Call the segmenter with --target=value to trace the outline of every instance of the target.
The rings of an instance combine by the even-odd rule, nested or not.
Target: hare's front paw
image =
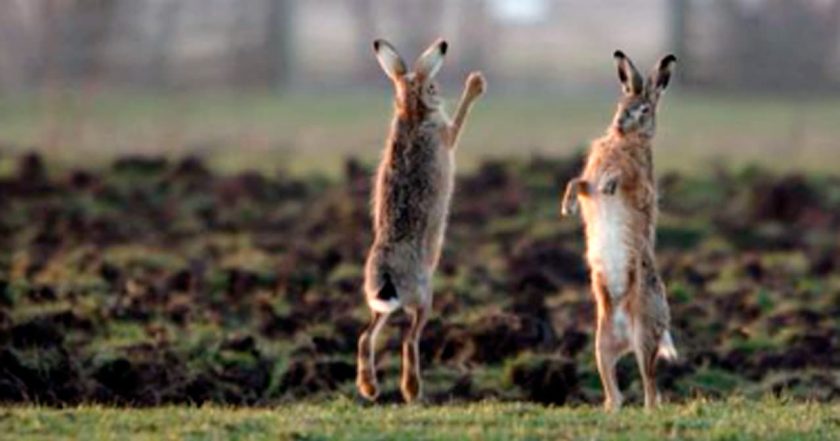
[[[616,192],[618,184],[618,180],[615,178],[611,178],[606,180],[601,184],[600,192],[606,195],[612,195]]]
[[[486,81],[483,75],[479,72],[473,72],[468,76],[467,83],[467,87],[470,94],[476,96],[483,94],[486,88]]]
[[[577,214],[578,210],[578,205],[576,199],[567,199],[562,202],[561,209],[561,216],[572,216]]]
[[[586,181],[579,178],[574,178],[568,182],[561,204],[561,214],[564,216],[570,216],[577,213],[578,203],[577,198],[581,188],[587,185]],[[584,188],[584,194],[586,191]]]

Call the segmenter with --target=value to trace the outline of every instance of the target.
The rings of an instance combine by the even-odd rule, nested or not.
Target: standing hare
[[[606,134],[592,143],[582,174],[568,183],[562,205],[562,214],[567,215],[576,214],[579,202],[585,228],[592,291],[597,303],[596,355],[597,365],[605,393],[605,407],[611,410],[620,409],[622,398],[616,379],[615,365],[619,358],[628,352],[634,352],[642,376],[646,408],[655,407],[659,401],[655,380],[655,364],[658,357],[672,360],[678,357],[669,332],[670,317],[664,285],[656,267],[654,253],[657,206],[657,192],[652,163],[652,140],[655,130],[655,117],[660,96],[668,84],[676,58],[672,55],[664,56],[647,79],[643,78],[630,60],[619,50],[614,55],[623,92],[613,121]]]
[[[357,388],[364,397],[374,401],[378,394],[375,363],[375,348],[377,336],[390,314],[403,307],[411,317],[410,331],[403,336],[401,388],[404,399],[410,403],[421,396],[418,340],[429,315],[432,303],[431,279],[440,255],[454,182],[454,150],[464,122],[472,104],[485,90],[485,82],[480,73],[470,73],[453,121],[445,114],[434,78],[442,65],[448,44],[442,40],[435,41],[418,59],[410,73],[394,47],[382,39],[374,41],[374,50],[381,66],[395,86],[395,110],[390,132],[377,173],[373,193],[374,240],[366,262],[364,292],[373,317],[358,340],[358,362]]]

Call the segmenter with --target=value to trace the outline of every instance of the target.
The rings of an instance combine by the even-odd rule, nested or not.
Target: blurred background
[[[373,56],[370,42],[379,36],[391,40],[409,62],[439,35],[449,40],[451,49],[439,78],[451,106],[470,70],[484,70],[490,89],[473,109],[456,155],[460,169],[442,262],[434,280],[435,311],[421,341],[426,391],[431,402],[495,399],[599,404],[602,394],[593,356],[592,308],[580,221],[558,216],[559,192],[578,171],[589,140],[601,135],[611,120],[619,90],[611,53],[622,48],[644,72],[669,51],[679,56],[675,79],[661,103],[654,149],[661,200],[656,256],[668,288],[679,362],[660,367],[659,383],[669,402],[705,397],[780,395],[815,401],[840,398],[840,52],[840,0],[0,0],[0,402],[55,404],[89,402],[125,405],[209,402],[260,405],[296,400],[354,396],[356,338],[370,316],[360,291],[365,255],[371,242],[369,204],[371,177],[392,117],[392,88]],[[382,339],[383,401],[397,402],[398,354],[406,317],[396,313]],[[619,380],[631,402],[640,400],[641,385],[631,356],[619,364]]]
[[[479,157],[571,152],[598,135],[610,119],[618,87],[610,54],[620,47],[645,71],[669,50],[679,56],[678,81],[665,102],[661,118],[660,167],[695,171],[714,157],[726,156],[727,161],[765,162],[776,167],[803,166],[831,171],[838,116],[837,93],[840,88],[840,2],[829,0],[642,0],[631,2],[600,0],[427,0],[408,3],[389,0],[2,0],[0,51],[0,139],[4,151],[45,150],[56,163],[109,158],[121,153],[201,154],[223,169],[270,168],[280,163],[297,170],[333,170],[347,153],[375,159],[389,119],[391,89],[372,56],[371,41],[379,36],[389,39],[411,60],[438,35],[450,40],[451,51],[440,78],[454,101],[467,71],[478,69],[486,72],[491,88],[467,134],[461,162],[469,167]]]

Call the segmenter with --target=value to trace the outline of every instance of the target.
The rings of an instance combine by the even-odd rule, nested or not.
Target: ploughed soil
[[[369,206],[372,168],[348,159],[343,176],[298,178],[283,173],[216,175],[198,158],[123,157],[106,169],[49,172],[41,156],[27,155],[0,178],[0,402],[56,405],[94,402],[130,406],[210,402],[252,405],[354,393],[356,338],[369,317],[360,290],[365,255],[371,240]],[[681,358],[675,363],[659,363],[658,380],[665,400],[676,401],[702,396],[779,394],[803,399],[832,400],[840,396],[840,177],[778,175],[759,169],[728,171],[711,167],[701,176],[661,175],[661,212],[657,248],[658,263],[670,294],[673,334]],[[488,163],[459,177],[444,252],[435,280],[435,311],[421,342],[426,394],[430,402],[496,399],[555,403],[598,403],[601,393],[593,356],[593,301],[589,293],[580,220],[558,216],[562,188],[579,167],[580,158]],[[400,336],[408,324],[405,315],[396,314],[383,334],[379,365],[385,388],[382,401],[397,401]],[[640,383],[633,358],[629,355],[618,366],[620,383],[632,402],[640,398]]]

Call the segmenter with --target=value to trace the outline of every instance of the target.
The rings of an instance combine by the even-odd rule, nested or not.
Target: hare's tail
[[[385,273],[383,277],[383,284],[375,297],[371,296],[367,298],[369,307],[375,311],[386,314],[390,314],[396,310],[401,306],[396,288],[389,274]]]
[[[669,331],[665,331],[660,340],[658,349],[657,356],[668,361],[674,361],[678,358],[678,354],[676,349],[671,335]]]

